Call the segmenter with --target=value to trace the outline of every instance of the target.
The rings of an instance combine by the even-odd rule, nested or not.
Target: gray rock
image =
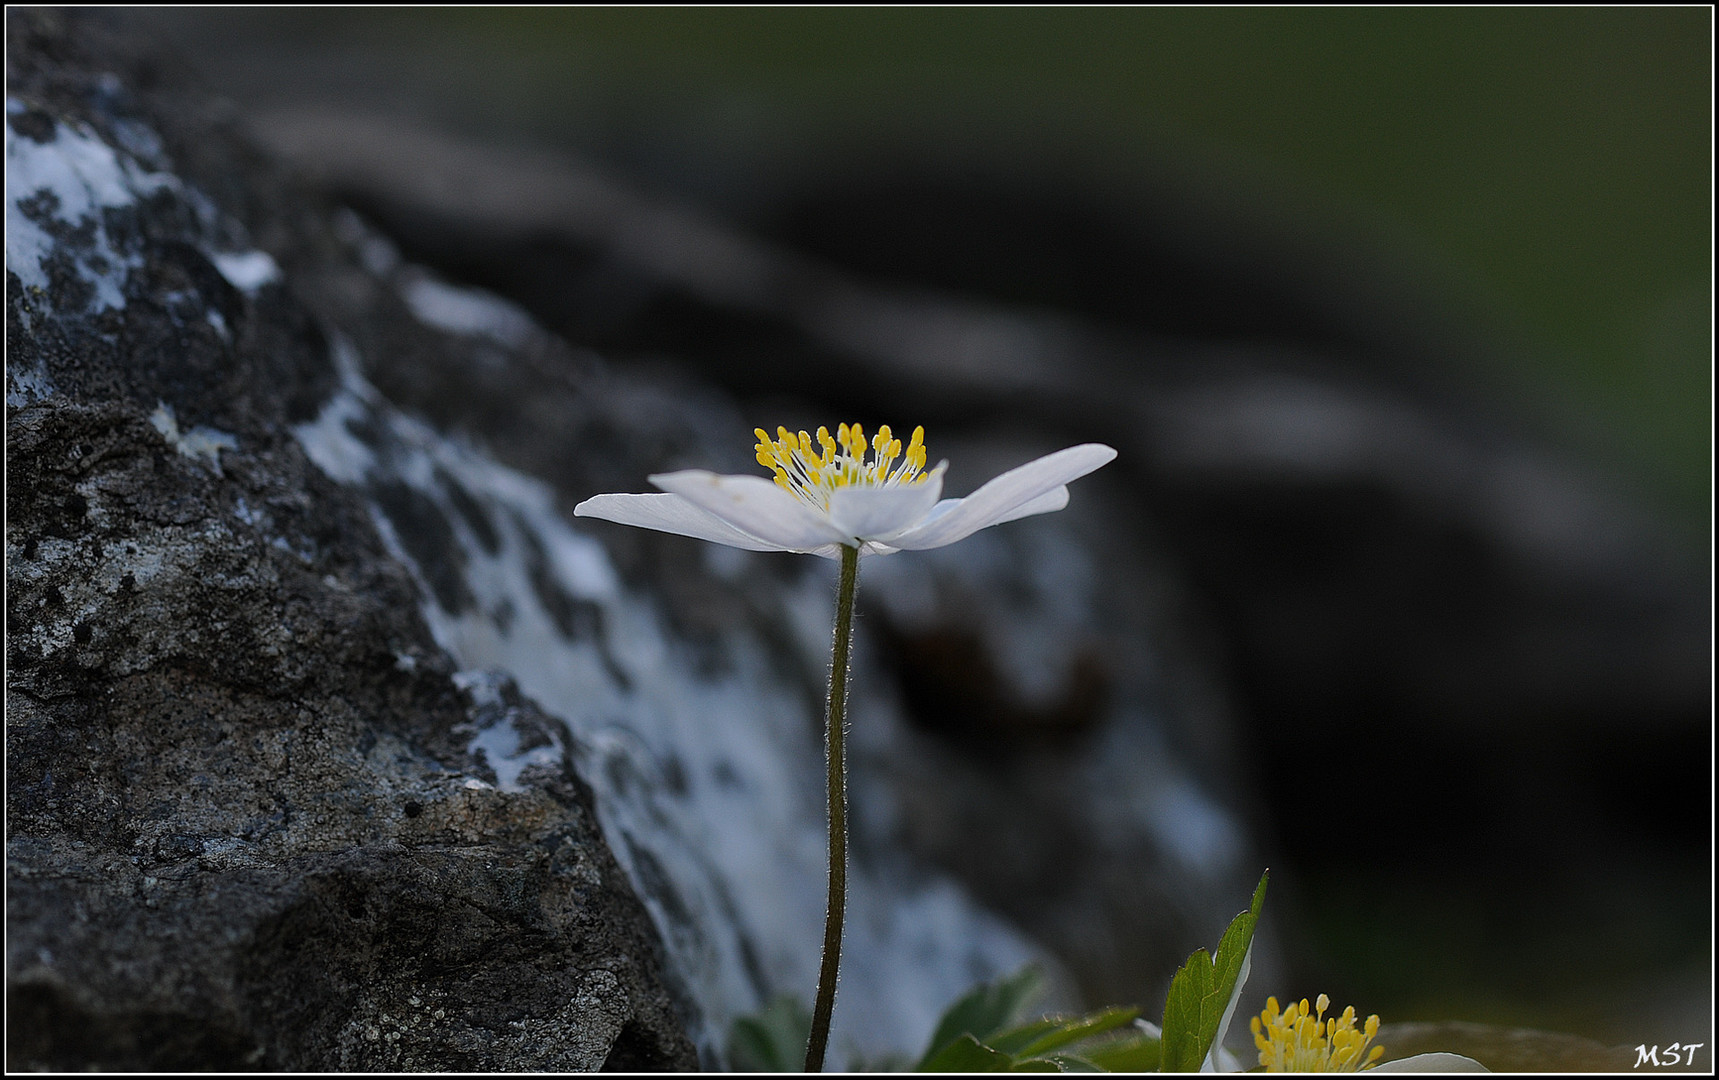
[[[657,935],[597,828],[589,791],[559,752],[504,785],[467,743],[497,723],[539,733],[551,722],[525,701],[497,720],[454,686],[451,665],[418,614],[415,582],[382,545],[367,505],[314,468],[290,431],[335,385],[324,334],[286,286],[294,256],[332,243],[315,203],[293,195],[194,99],[155,85],[153,72],[71,12],[8,12],[7,491],[8,1067],[42,1069],[547,1070],[693,1067],[696,1058],[661,974]],[[252,245],[267,234],[290,268]]]

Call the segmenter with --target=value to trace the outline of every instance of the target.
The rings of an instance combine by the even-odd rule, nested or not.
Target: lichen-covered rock
[[[645,912],[600,835],[587,789],[558,751],[503,783],[468,743],[487,734],[551,746],[550,722],[526,701],[483,704],[455,685],[452,665],[418,616],[416,583],[383,545],[366,504],[313,466],[292,432],[332,392],[336,377],[322,329],[286,287],[281,263],[253,243],[266,233],[279,253],[320,244],[315,204],[294,196],[193,98],[156,86],[153,70],[71,12],[8,11],[7,487],[8,1067],[35,1069],[555,1070],[692,1067],[696,1059],[659,970],[659,945]]]

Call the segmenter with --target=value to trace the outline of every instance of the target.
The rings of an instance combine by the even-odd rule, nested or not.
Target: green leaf
[[[1130,1022],[1139,1014],[1138,1008],[1114,1006],[1079,1017],[1048,1017],[1043,1020],[1001,1033],[987,1041],[994,1049],[1024,1057],[1036,1057],[1079,1040],[1107,1032]]]
[[[1139,1016],[1137,1007],[1114,1006],[1077,1016],[1049,1016],[1010,1027],[1040,983],[1040,972],[1030,967],[997,983],[979,986],[958,1000],[944,1015],[933,1038],[934,1049],[921,1060],[916,1072],[1055,1072],[1154,1071],[1160,1063],[1160,1042],[1157,1033],[1144,1022],[1121,1031]]]
[[[971,1033],[963,1033],[935,1054],[922,1061],[915,1071],[924,1072],[998,1072],[1009,1071],[1015,1064],[1013,1057],[982,1045]]]
[[[1210,995],[1212,983],[1212,966],[1208,953],[1202,948],[1194,953],[1173,978],[1166,1002],[1162,1025],[1161,1071],[1170,1072],[1198,1071],[1206,1055],[1206,1048],[1198,1046],[1202,1004]]]
[[[1001,1052],[1018,1055],[1042,1036],[1057,1029],[1065,1021],[1059,1017],[1047,1017],[996,1033],[986,1040],[986,1044]]]
[[[964,1034],[973,1036],[976,1043],[987,1041],[1014,1021],[1039,987],[1043,975],[1036,967],[1029,965],[1018,972],[993,984],[983,984],[975,988],[954,1003],[943,1015],[918,1068],[925,1071],[938,1054]]]
[[[1199,1071],[1234,1008],[1248,962],[1253,935],[1261,913],[1269,874],[1265,873],[1256,888],[1250,910],[1237,915],[1222,936],[1215,961],[1203,948],[1196,951],[1175,975],[1165,1004],[1160,1071],[1190,1072]]]
[[[1151,1072],[1160,1070],[1161,1046],[1158,1036],[1140,1034],[1117,1039],[1082,1049],[1080,1056],[1104,1072]]]
[[[1081,1055],[1069,1054],[1059,1054],[1044,1058],[1035,1058],[1017,1065],[1012,1071],[1029,1071],[1023,1066],[1042,1062],[1050,1063],[1057,1072],[1080,1073],[1100,1073],[1106,1071]],[[1031,1070],[1035,1071],[1051,1071],[1049,1070]]]
[[[1011,1065],[1008,1071],[1013,1072],[1058,1072],[1067,1071],[1062,1066],[1059,1060],[1047,1058],[1035,1058],[1016,1061]]]
[[[728,1043],[729,1067],[736,1072],[800,1072],[804,1069],[807,1044],[810,1036],[811,1016],[795,998],[784,995],[773,1000],[757,1015],[738,1018],[731,1026]]]

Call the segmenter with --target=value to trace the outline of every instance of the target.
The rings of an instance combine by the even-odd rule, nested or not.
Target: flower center
[[[761,428],[755,429],[757,461],[774,472],[776,483],[818,509],[827,511],[830,494],[841,487],[897,485],[923,482],[926,453],[923,443],[923,427],[916,427],[904,454],[902,442],[893,436],[888,425],[881,426],[869,443],[860,424],[840,424],[834,438],[824,426],[819,428],[815,437],[802,430],[795,434],[780,426],[774,440]]]
[[[1377,1033],[1380,1022],[1377,1015],[1368,1016],[1363,1029],[1356,1029],[1356,1015],[1353,1006],[1346,1007],[1341,1015],[1327,1020],[1324,1014],[1329,1005],[1328,995],[1320,994],[1317,1000],[1317,1010],[1311,1010],[1306,999],[1293,1003],[1280,1013],[1276,997],[1268,998],[1266,1009],[1251,1022],[1261,1065],[1269,1072],[1299,1071],[1318,1072],[1359,1071],[1374,1064],[1384,1051],[1378,1046],[1368,1047]]]

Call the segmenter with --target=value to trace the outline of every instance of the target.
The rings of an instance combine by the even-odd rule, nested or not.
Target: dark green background
[[[298,95],[357,93],[390,106],[605,156],[693,197],[741,212],[760,165],[923,146],[993,157],[1029,173],[1051,161],[1113,187],[1168,180],[1198,194],[1229,227],[1322,247],[1369,273],[1383,272],[1447,306],[1452,321],[1500,346],[1474,362],[1575,439],[1621,466],[1696,529],[1705,529],[1711,477],[1711,13],[1706,7],[1501,9],[550,9],[182,13],[175,18],[206,64],[267,98],[266,72],[236,70],[253,57],[222,54],[206,35],[221,26],[319,56]]]

